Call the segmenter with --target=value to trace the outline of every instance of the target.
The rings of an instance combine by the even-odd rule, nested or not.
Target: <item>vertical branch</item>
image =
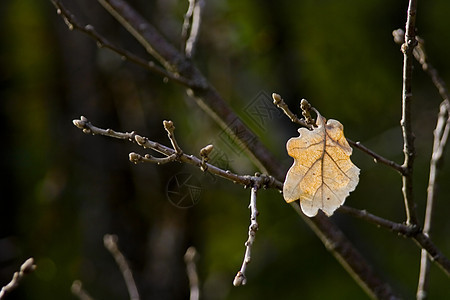
[[[435,200],[437,192],[437,177],[440,164],[442,160],[450,129],[450,104],[447,98],[441,103],[436,128],[434,132],[434,136],[433,149],[430,167],[429,182],[427,192],[427,203],[424,224],[423,233],[428,237],[430,234],[433,210]],[[427,298],[427,292],[429,284],[429,270],[431,262],[429,261],[427,250],[423,249],[421,251],[421,259],[420,272],[417,293],[417,299],[423,300]]]
[[[235,286],[245,285],[247,280],[245,275],[246,269],[251,260],[251,252],[252,248],[258,228],[258,224],[256,218],[259,213],[256,207],[257,186],[253,186],[251,190],[251,196],[250,203],[249,207],[251,211],[250,226],[249,225],[248,239],[245,243],[246,249],[242,266],[235,277],[233,284]]]
[[[417,43],[415,36],[416,7],[417,5],[416,0],[410,0],[408,8],[406,27],[405,41],[401,48],[404,54],[403,73],[402,104],[402,117],[401,122],[404,144],[404,162],[402,167],[404,168],[405,172],[402,177],[402,190],[405,204],[406,216],[408,225],[417,225],[417,218],[415,210],[415,204],[413,198],[413,190],[412,181],[413,165],[415,156],[414,137],[412,130],[411,108],[412,100],[412,74],[413,50]]]

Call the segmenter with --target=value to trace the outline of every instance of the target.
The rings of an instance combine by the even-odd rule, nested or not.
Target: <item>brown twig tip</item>
[[[200,164],[200,169],[204,172],[207,170],[208,166],[207,164],[206,164],[209,159],[208,155],[212,152],[213,148],[213,146],[211,143],[200,150],[201,163]]]
[[[129,153],[129,159],[132,163],[136,164],[141,161],[140,160],[142,156],[134,152],[130,152],[132,153]]]
[[[317,113],[317,112],[306,99],[302,99],[300,105],[302,112],[302,114],[305,120],[308,125],[315,125],[315,120],[312,118],[310,113],[311,109],[314,109],[315,112]]]
[[[163,123],[163,125],[168,134],[168,136],[171,142],[173,149],[176,151],[177,155],[181,156],[183,153],[182,149],[179,147],[174,135],[175,127],[173,122],[171,121],[164,120]]]
[[[274,93],[272,94],[273,102],[276,106],[277,105],[282,101],[283,101],[280,95],[276,93]]]
[[[274,106],[275,104],[278,108],[282,110],[285,115],[289,117],[292,122],[304,127],[311,128],[312,126],[306,123],[303,119],[299,119],[289,108],[280,95],[276,93],[273,93],[272,95]]]
[[[164,128],[165,128],[168,133],[173,133],[174,129],[175,131],[175,125],[174,127],[173,121],[169,120],[170,121],[164,120],[163,123]]]
[[[403,29],[400,28],[395,30],[392,33],[394,40],[394,42],[398,44],[402,44],[404,41],[405,33]]]
[[[246,284],[247,280],[244,274],[240,271],[239,271],[235,277],[233,281],[233,285],[235,286],[239,286],[244,285]]]
[[[21,272],[24,274],[28,274],[32,272],[36,269],[36,265],[34,263],[34,258],[30,257],[32,258],[27,259],[22,265],[20,269],[20,273]]]
[[[207,158],[214,148],[215,147],[211,144],[208,145],[204,147],[200,150],[200,156],[203,157]]]

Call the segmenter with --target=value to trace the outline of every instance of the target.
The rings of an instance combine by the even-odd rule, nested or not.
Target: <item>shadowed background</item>
[[[23,282],[10,299],[71,299],[70,286],[78,278],[96,299],[124,299],[128,295],[120,271],[103,245],[103,234],[118,234],[120,247],[129,261],[143,299],[187,299],[189,291],[183,256],[189,246],[194,245],[200,253],[198,264],[203,299],[288,299],[365,298],[362,291],[275,190],[258,192],[259,228],[248,272],[248,286],[235,288],[232,281],[242,262],[249,221],[249,190],[203,173],[195,168],[177,163],[161,166],[146,164],[134,165],[128,161],[128,152],[147,153],[132,143],[83,134],[70,121],[83,115],[100,127],[139,133],[166,145],[171,145],[162,126],[162,120],[171,119],[176,127],[176,137],[184,152],[195,154],[208,143],[214,144],[213,163],[243,174],[253,174],[257,169],[180,87],[123,60],[109,50],[98,48],[95,42],[81,33],[69,31],[49,1],[5,0],[0,3],[0,119],[2,131],[1,163],[0,252],[0,286],[5,285],[23,261],[32,255],[39,268]],[[299,100],[304,97],[327,118],[337,118],[344,126],[346,136],[397,162],[403,161],[400,118],[402,55],[391,34],[392,30],[404,27],[407,1],[232,1],[207,1],[194,62],[245,122],[251,127],[287,170],[293,161],[285,152],[285,142],[297,133],[296,126],[272,107],[270,96],[273,91],[281,94],[293,111],[299,114]],[[333,218],[385,279],[405,298],[413,298],[418,277],[420,251],[411,241],[337,212]],[[352,159],[361,169],[360,184],[347,200],[347,204],[399,222],[405,220],[400,177],[393,170],[373,163],[371,158],[356,150]],[[427,77],[415,63],[413,112],[417,151],[414,191],[421,221],[424,213],[432,135],[441,98]],[[446,82],[450,82],[448,1],[419,2],[417,22],[418,34],[425,39],[430,62],[435,65]],[[116,44],[149,59],[142,47],[95,1],[63,1],[80,22],[93,24],[98,31]],[[175,45],[179,47],[182,21],[188,1],[129,1]],[[450,167],[444,161],[432,232],[434,241],[448,257],[450,253],[448,205]],[[198,203],[191,208],[180,208],[169,201],[168,193],[176,175],[190,176],[201,192]],[[448,296],[448,278],[432,265],[430,299]]]

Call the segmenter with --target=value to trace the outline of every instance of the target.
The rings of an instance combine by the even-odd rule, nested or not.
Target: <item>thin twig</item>
[[[338,211],[344,213],[351,215],[358,218],[363,219],[378,226],[383,227],[393,232],[406,237],[410,237],[418,232],[418,227],[409,226],[404,224],[394,222],[377,216],[370,213],[365,210],[361,210],[351,207],[343,205],[339,209]]]
[[[355,142],[347,138],[348,143],[354,147],[369,155],[373,157],[375,163],[381,163],[386,165],[394,169],[403,175],[404,174],[404,170],[401,165],[397,164],[397,163],[386,158],[376,153],[360,143],[359,141]]]
[[[436,127],[434,131],[434,135],[433,150],[430,165],[429,182],[427,192],[427,201],[424,224],[423,233],[429,237],[431,229],[434,203],[437,195],[437,178],[440,165],[443,158],[443,154],[447,143],[450,127],[449,101],[447,99],[441,103]],[[429,283],[429,275],[430,263],[427,252],[422,248],[421,255],[421,261],[419,279],[417,291],[417,299],[423,300],[427,298],[427,294]]]
[[[115,260],[124,278],[125,283],[131,300],[139,300],[140,298],[132,272],[125,257],[121,252],[118,247],[117,243],[119,238],[115,235],[106,234],[104,237],[104,244],[105,248],[109,251]]]
[[[292,122],[297,124],[303,127],[305,127],[312,130],[313,126],[308,124],[307,124],[305,120],[304,119],[300,119],[292,112],[279,94],[273,93],[272,96],[274,105],[275,105],[284,112],[284,114],[288,116]]]
[[[184,256],[184,258],[186,265],[187,276],[188,276],[190,288],[190,300],[197,300],[200,298],[199,279],[196,263],[198,256],[197,250],[193,247],[192,246],[187,249],[187,250]]]
[[[416,207],[413,197],[413,167],[415,155],[414,136],[412,129],[412,119],[411,115],[412,97],[412,74],[413,68],[412,64],[413,60],[413,51],[417,43],[415,36],[416,6],[417,4],[416,0],[410,0],[407,13],[406,31],[404,43],[401,48],[404,55],[403,70],[402,104],[402,118],[400,123],[402,129],[404,145],[403,151],[404,153],[404,162],[402,166],[406,172],[402,176],[402,191],[404,200],[406,215],[406,224],[417,224]]]
[[[82,283],[80,280],[76,280],[72,283],[71,290],[72,294],[77,297],[81,300],[93,300],[93,299],[87,291],[83,288]]]
[[[201,23],[202,11],[204,4],[204,0],[189,0],[189,6],[187,11],[185,15],[182,31],[183,50],[187,58],[192,58],[194,54],[196,43],[198,39],[199,32]]]
[[[262,174],[260,176],[240,175],[234,173],[228,170],[224,170],[193,155],[189,155],[182,153],[180,156],[175,150],[141,136],[137,134],[133,131],[124,133],[115,131],[111,129],[104,129],[94,126],[87,118],[82,116],[81,118],[73,121],[74,125],[80,129],[86,134],[101,135],[124,140],[128,140],[136,143],[144,148],[152,150],[167,156],[163,158],[147,157],[134,153],[130,153],[130,160],[135,163],[142,162],[163,163],[176,160],[196,166],[200,168],[206,168],[210,173],[240,184],[244,186],[249,186],[256,184],[264,188],[275,188],[279,190],[282,190],[283,183],[268,175]]]
[[[62,3],[58,0],[51,0],[56,9],[58,14],[62,17],[64,21],[70,30],[77,30],[86,34],[95,40],[99,47],[109,49],[118,54],[122,59],[126,59],[150,71],[181,84],[185,86],[192,86],[193,83],[179,75],[171,72],[169,72],[154,63],[154,62],[145,60],[134,54],[113,44],[95,30],[94,26],[89,24],[83,25],[72,15],[70,11],[66,9]]]
[[[248,232],[248,239],[245,243],[246,250],[241,268],[238,272],[234,279],[233,284],[235,286],[240,286],[246,284],[247,280],[245,273],[248,265],[251,261],[251,253],[254,241],[255,241],[256,233],[258,229],[258,224],[256,219],[259,213],[256,206],[257,190],[259,189],[254,185],[251,190],[250,204],[249,207],[251,211],[249,231]]]
[[[167,131],[169,139],[171,142],[173,148],[178,156],[182,155],[183,152],[179,146],[175,138],[175,134],[174,133],[175,127],[172,121],[168,121],[164,120],[163,123],[164,129]]]
[[[428,236],[423,233],[417,225],[412,225],[396,223],[371,214],[364,210],[360,210],[345,206],[341,206],[338,211],[357,217],[375,224],[378,226],[384,227],[403,236],[412,238],[420,249],[425,249],[434,262],[442,269],[447,276],[450,276],[450,261],[431,240]]]
[[[4,297],[18,287],[21,281],[24,277],[26,275],[32,272],[36,269],[36,265],[34,264],[34,260],[33,258],[29,258],[22,264],[19,270],[19,271],[14,273],[11,281],[0,290],[0,299],[4,299]]]

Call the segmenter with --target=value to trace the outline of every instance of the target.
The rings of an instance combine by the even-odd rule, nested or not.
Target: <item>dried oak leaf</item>
[[[284,200],[289,203],[299,199],[303,213],[309,217],[315,216],[320,208],[328,216],[332,215],[336,209],[342,205],[349,193],[355,189],[359,181],[359,169],[351,162],[350,157],[352,150],[344,136],[343,126],[339,121],[331,119],[327,121],[318,112],[317,125],[312,131],[305,128],[298,129],[300,136],[289,140],[286,145],[289,156],[294,157],[294,163],[287,173],[283,189]]]

